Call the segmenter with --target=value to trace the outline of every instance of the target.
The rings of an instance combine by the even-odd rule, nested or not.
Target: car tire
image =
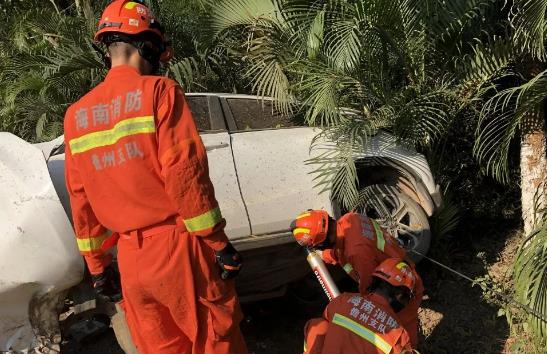
[[[358,211],[378,221],[378,223],[399,240],[410,256],[415,262],[419,262],[428,251],[430,246],[431,238],[431,231],[427,215],[420,205],[410,197],[402,192],[395,186],[380,184],[374,184],[363,188],[360,192],[361,200],[364,201],[363,205]]]

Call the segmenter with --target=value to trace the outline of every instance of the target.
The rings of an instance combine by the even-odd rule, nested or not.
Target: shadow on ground
[[[420,310],[421,336],[419,349],[421,353],[490,353],[494,354],[505,353],[505,342],[509,335],[509,329],[505,317],[498,317],[498,308],[487,303],[483,298],[481,289],[468,281],[442,269],[425,259],[419,266],[426,287],[427,297]],[[435,254],[445,263],[462,273],[472,278],[483,276],[489,272],[499,281],[508,281],[506,271],[510,265],[511,257],[504,257],[508,252],[514,254],[518,241],[518,224],[514,222],[487,221],[471,220],[463,229],[464,234],[450,248],[446,248],[441,254]]]

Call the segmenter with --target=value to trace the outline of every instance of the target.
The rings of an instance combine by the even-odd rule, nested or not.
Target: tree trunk
[[[520,164],[521,170],[521,183],[522,217],[524,224],[524,230],[525,234],[529,234],[542,219],[541,210],[547,206],[546,199],[547,186],[546,182],[547,178],[547,138],[544,113],[542,109],[540,116],[532,115],[525,118],[522,123],[521,138]]]

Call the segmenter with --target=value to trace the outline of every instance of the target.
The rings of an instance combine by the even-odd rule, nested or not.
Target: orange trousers
[[[242,315],[236,295],[234,280],[224,281],[220,278],[220,271],[214,260],[214,251],[199,238],[190,235],[178,226],[172,225],[164,225],[148,230],[136,231],[126,235],[122,234],[118,242],[118,259],[123,291],[122,305],[131,334],[140,354],[247,354],[247,349],[239,327]]]

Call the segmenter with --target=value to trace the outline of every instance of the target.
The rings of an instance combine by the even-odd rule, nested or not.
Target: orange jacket
[[[384,260],[388,258],[405,258],[406,252],[390,234],[379,226],[376,221],[363,215],[355,213],[347,213],[337,220],[337,235],[334,249],[328,249],[322,252],[322,257],[325,262],[332,264],[340,264],[349,275],[355,280],[359,282],[359,289],[361,293],[365,293],[372,280],[371,276],[375,268]]]
[[[364,295],[347,293],[343,293],[329,304],[325,310],[323,316],[328,322],[327,333],[314,333],[314,325],[318,328],[318,332],[325,330],[315,324],[306,328],[306,353],[315,354],[386,354],[412,353],[409,335],[401,325],[397,316],[384,298],[376,294],[370,294]]]
[[[220,212],[209,177],[206,151],[198,133],[182,89],[177,83],[165,77],[141,75],[136,69],[129,66],[119,66],[111,69],[103,82],[70,107],[66,113],[64,123],[66,150],[65,174],[67,187],[70,197],[74,227],[80,251],[84,256],[92,274],[102,273],[106,262],[100,247],[107,236],[107,229],[117,232],[124,233],[161,223],[171,222],[176,218],[182,219],[187,230],[193,235],[203,237],[209,246],[216,250],[222,249],[228,242],[223,230],[225,223]]]
[[[355,213],[348,213],[337,220],[337,236],[334,249],[323,250],[322,257],[329,264],[340,264],[349,275],[359,283],[359,293],[365,294],[372,281],[372,274],[375,268],[383,261],[388,258],[398,258],[405,259],[414,267],[413,263],[406,256],[406,252],[392,236],[378,225],[376,221],[363,215]],[[421,303],[424,291],[423,282],[415,270],[416,282],[415,295],[410,302],[398,315],[411,338],[413,345],[418,345],[418,317],[417,313]]]

